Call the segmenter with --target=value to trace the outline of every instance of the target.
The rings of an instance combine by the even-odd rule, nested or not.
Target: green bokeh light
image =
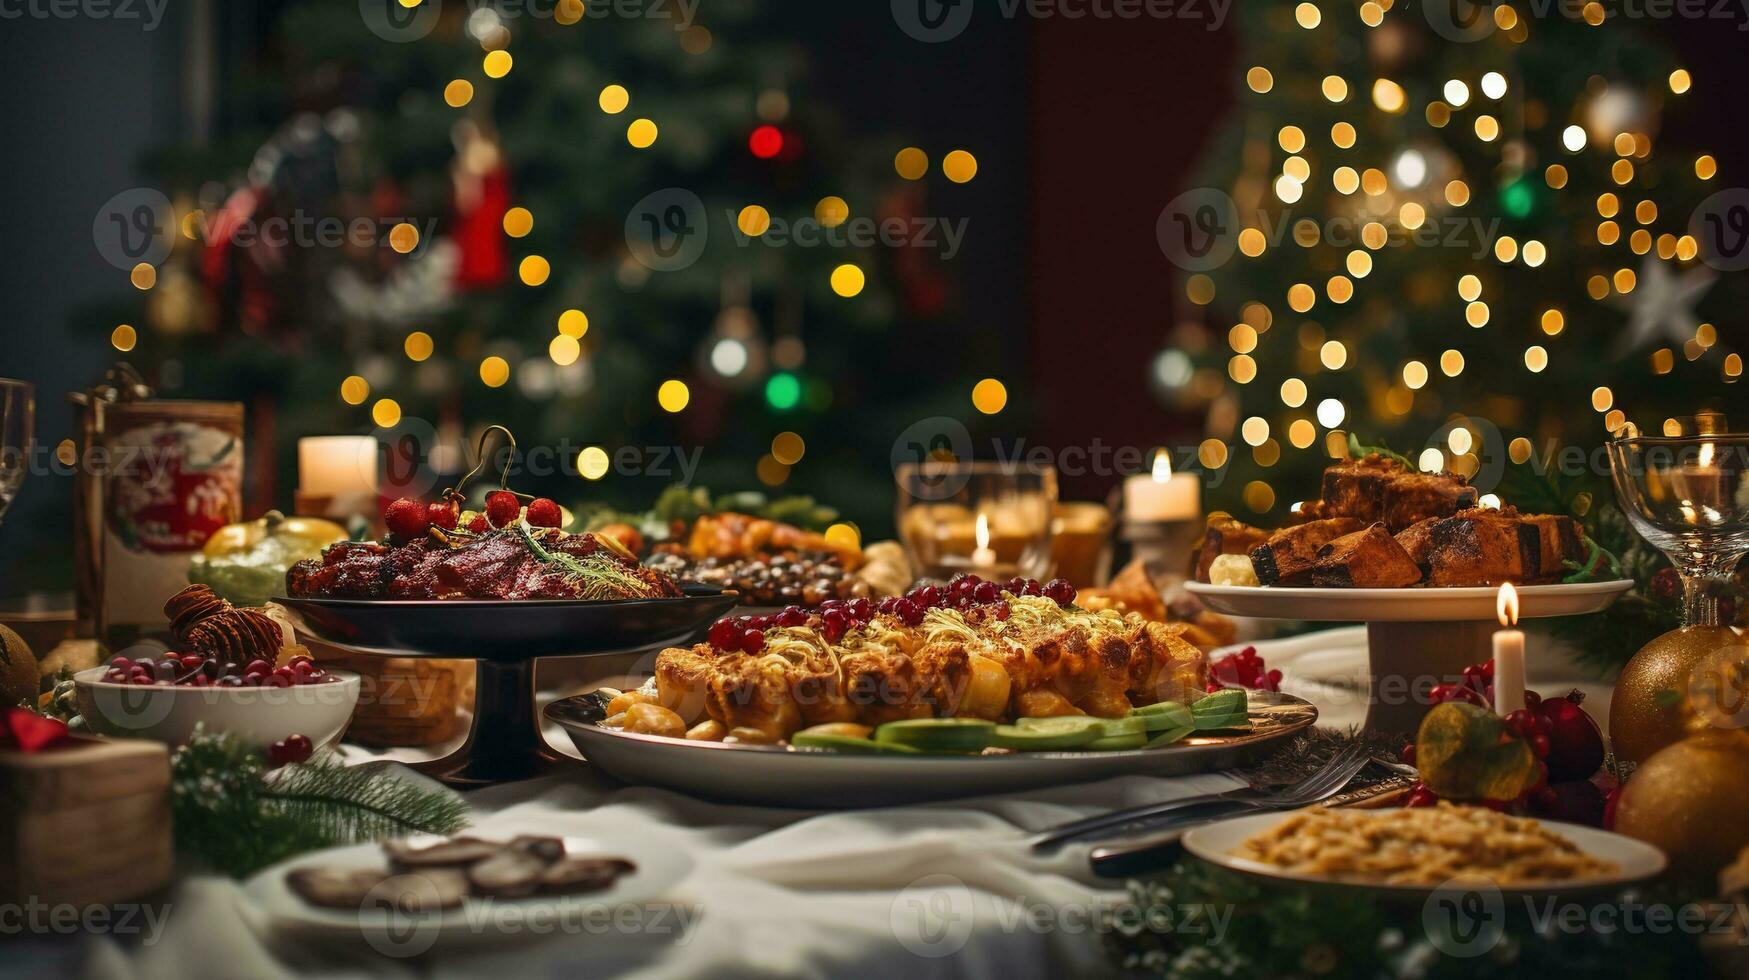
[[[765,397],[772,408],[782,411],[793,409],[799,402],[801,395],[801,384],[794,374],[786,372],[780,372],[773,375],[767,382],[765,388]]]

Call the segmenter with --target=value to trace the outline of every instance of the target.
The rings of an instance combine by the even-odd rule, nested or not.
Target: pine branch
[[[333,759],[286,767],[268,786],[263,799],[286,814],[315,822],[336,840],[360,840],[403,835],[415,832],[447,834],[465,825],[466,804],[454,794],[423,789],[384,772],[344,766]]]

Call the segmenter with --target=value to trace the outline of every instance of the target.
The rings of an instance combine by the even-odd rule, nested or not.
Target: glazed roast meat
[[[287,573],[288,595],[304,598],[404,599],[621,599],[675,597],[682,594],[670,576],[646,567],[590,534],[567,534],[556,529],[538,529],[528,534],[516,529],[502,529],[475,536],[458,536],[452,543],[430,536],[407,543],[343,542],[328,547],[320,558],[297,563]]]

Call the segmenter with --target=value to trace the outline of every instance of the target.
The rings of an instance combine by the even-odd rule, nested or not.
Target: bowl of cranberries
[[[321,667],[307,656],[294,656],[277,661],[260,658],[239,663],[208,656],[169,652],[135,657],[117,656],[105,665],[74,674],[76,698],[82,715],[92,730],[108,736],[146,738],[177,745],[186,742],[199,724],[208,732],[227,732],[268,745],[295,735],[306,737],[317,750],[339,739],[351,717],[360,695],[359,674]]]

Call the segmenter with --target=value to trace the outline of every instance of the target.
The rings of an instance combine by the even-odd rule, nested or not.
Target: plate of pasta
[[[1486,807],[1442,803],[1427,808],[1353,809],[1314,807],[1288,813],[1261,813],[1200,826],[1186,833],[1182,841],[1187,852],[1210,863],[1250,875],[1298,883],[1353,886],[1423,895],[1447,889],[1495,889],[1503,893],[1571,892],[1623,885],[1655,877],[1666,868],[1666,856],[1655,846],[1598,828],[1512,816]]]
[[[866,806],[1003,792],[1138,773],[1172,775],[1236,766],[1315,722],[1318,711],[1306,701],[1274,692],[1210,689],[1206,654],[1182,637],[1183,627],[1144,620],[1140,615],[1082,609],[1065,583],[985,582],[969,576],[880,602],[861,600],[719,620],[703,643],[660,651],[650,680],[634,690],[605,689],[553,703],[545,716],[565,729],[585,758],[619,779],[736,801],[807,807]]]

